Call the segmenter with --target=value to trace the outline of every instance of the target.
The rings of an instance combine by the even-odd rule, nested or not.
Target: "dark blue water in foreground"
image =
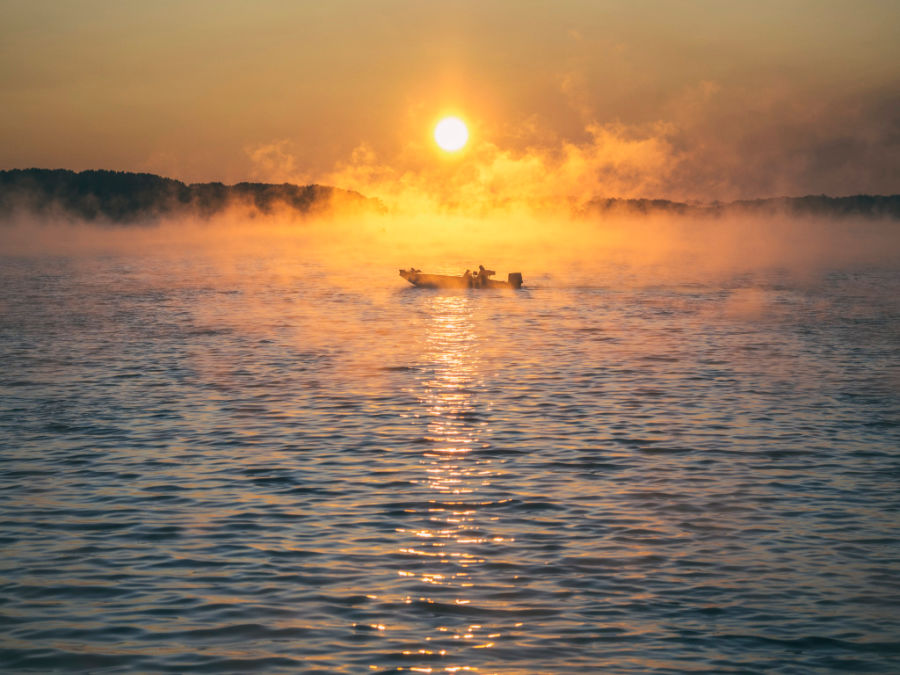
[[[711,281],[649,281],[601,270],[581,284],[525,275],[534,287],[519,293],[444,294],[409,289],[392,268],[336,279],[307,265],[300,273],[256,258],[225,269],[211,260],[87,257],[0,260],[0,666],[8,671],[181,672],[683,673],[900,672],[900,273],[835,271],[794,279],[782,272],[761,272]]]

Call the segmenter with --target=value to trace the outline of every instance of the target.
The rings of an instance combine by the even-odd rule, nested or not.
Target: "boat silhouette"
[[[471,274],[468,269],[464,274],[460,276],[425,273],[413,267],[409,269],[399,269],[399,275],[417,287],[429,288],[476,289],[520,289],[523,284],[522,274],[518,272],[508,273],[506,281],[491,279],[495,272],[479,266],[479,271],[475,274]]]

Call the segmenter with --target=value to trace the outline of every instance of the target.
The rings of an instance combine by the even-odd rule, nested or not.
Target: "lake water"
[[[528,288],[519,292],[437,292],[410,288],[391,267],[356,270],[339,278],[307,262],[296,270],[257,254],[223,266],[214,258],[144,254],[3,258],[0,262],[0,666],[8,671],[376,673],[717,673],[900,672],[900,271],[833,269],[796,277],[775,269],[701,279],[668,274],[646,279],[633,270],[606,266],[567,280],[522,269]]]

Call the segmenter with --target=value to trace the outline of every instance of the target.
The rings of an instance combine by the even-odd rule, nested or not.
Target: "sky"
[[[503,199],[526,192],[539,198],[643,197],[706,201],[807,194],[900,194],[900,4],[896,0],[660,1],[494,0],[443,2],[417,0],[239,1],[0,0],[0,166],[148,171],[190,182],[220,181],[319,182],[386,197],[415,193],[458,199]],[[471,139],[465,150],[451,157],[436,148],[430,133],[438,120],[451,113],[467,122]]]

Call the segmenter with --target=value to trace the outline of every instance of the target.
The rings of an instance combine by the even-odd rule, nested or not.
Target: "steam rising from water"
[[[68,258],[11,261],[0,298],[9,397],[0,420],[14,434],[4,517],[20,540],[10,547],[6,587],[21,626],[3,658],[14,667],[68,667],[84,654],[132,669],[294,670],[310,666],[434,671],[583,672],[587,669],[673,672],[689,661],[714,669],[732,663],[806,671],[827,661],[875,671],[895,655],[895,597],[883,594],[896,542],[889,537],[896,445],[898,275],[871,272],[872,265],[897,262],[897,222],[772,218],[607,217],[593,220],[509,205],[478,214],[401,210],[385,215],[253,218],[238,209],[208,221],[177,220],[130,228],[22,220],[0,228],[3,253]],[[410,265],[454,274],[481,261],[502,273],[520,270],[533,290],[510,294],[410,292],[395,270]],[[869,274],[832,274],[861,264]],[[787,272],[811,284],[782,284]]]
[[[364,277],[396,275],[396,268],[413,265],[431,271],[458,274],[481,263],[505,273],[520,270],[528,284],[652,284],[664,280],[680,282],[776,269],[805,278],[833,269],[900,263],[900,225],[890,220],[769,217],[706,218],[656,215],[577,219],[558,212],[505,208],[481,215],[432,212],[320,217],[304,220],[285,213],[253,219],[238,209],[207,221],[180,219],[139,227],[115,227],[49,222],[22,217],[0,228],[0,247],[6,255],[141,254],[165,258],[201,256],[227,269],[246,257],[275,259],[293,273],[309,264],[349,283]]]

